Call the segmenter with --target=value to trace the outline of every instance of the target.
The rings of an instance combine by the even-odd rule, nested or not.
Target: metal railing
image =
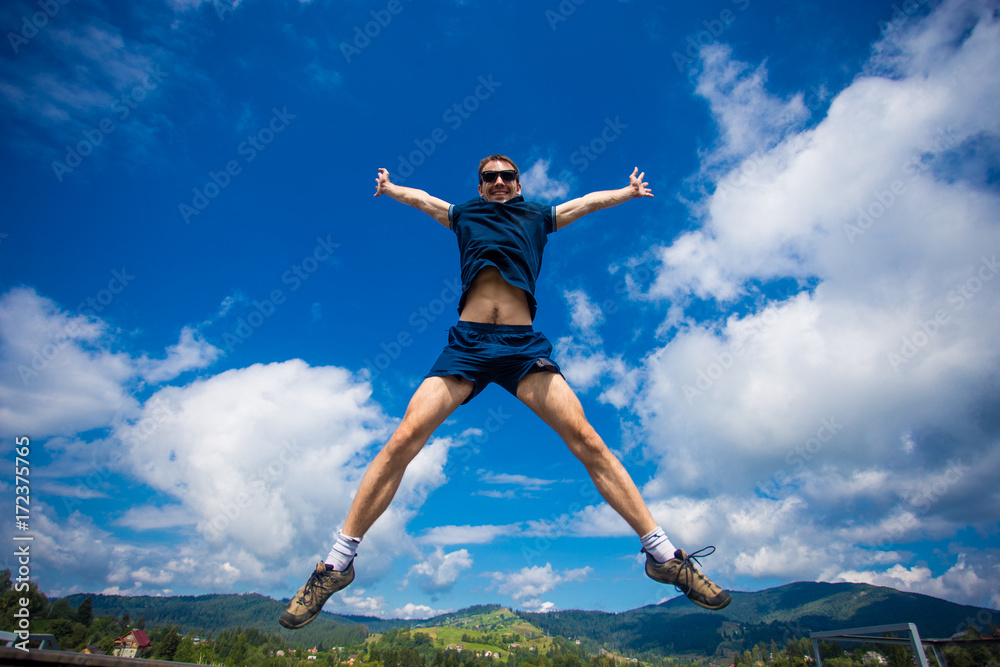
[[[922,639],[914,623],[897,624],[867,627],[810,633],[817,666],[822,667],[822,660],[819,649],[819,640],[840,641],[850,641],[866,643],[909,645],[914,653],[916,664],[920,667],[930,667],[923,645],[930,646],[940,667],[947,667],[947,662],[942,648],[949,645],[1000,644],[1000,637],[979,638]],[[904,631],[907,637],[888,637],[879,635]]]

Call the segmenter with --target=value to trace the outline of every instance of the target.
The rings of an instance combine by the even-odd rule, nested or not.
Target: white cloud
[[[395,609],[392,613],[392,617],[397,619],[412,620],[420,620],[430,618],[451,612],[453,610],[437,610],[425,605],[421,605],[412,603],[406,603],[403,607]]]
[[[146,567],[142,567],[132,572],[131,577],[133,580],[142,584],[151,584],[159,586],[171,582],[174,578],[173,574],[161,568],[156,571]]]
[[[662,263],[645,298],[671,304],[674,309],[659,332],[665,341],[647,355],[639,372],[635,408],[644,430],[645,454],[660,467],[643,492],[667,523],[686,517],[677,530],[719,545],[727,566],[753,577],[832,576],[867,558],[880,563],[886,544],[949,537],[970,526],[992,535],[1000,509],[992,480],[1000,476],[1000,426],[988,416],[999,411],[995,379],[1000,363],[994,332],[1000,327],[1000,226],[1000,193],[986,174],[1000,166],[996,149],[1000,128],[1000,71],[986,64],[1000,61],[1000,26],[987,2],[945,2],[925,20],[915,19],[878,46],[867,71],[832,99],[828,113],[804,130],[799,98],[776,99],[767,92],[765,68],[733,62],[729,50],[707,48],[698,86],[719,123],[719,146],[705,157],[700,177],[716,180],[715,193],[693,207],[702,224],[654,250]],[[698,321],[677,312],[692,304],[691,294],[719,308],[715,318],[699,302]],[[998,573],[977,562],[973,574],[988,582],[1000,581]],[[712,501],[686,501],[678,494],[711,495]],[[739,498],[765,494],[742,510]],[[711,532],[686,519],[693,510]],[[829,545],[829,534],[839,535],[843,545]]]
[[[981,578],[977,572],[967,564],[965,554],[959,554],[954,565],[936,578],[928,567],[919,565],[908,568],[898,563],[885,570],[845,571],[838,574],[833,581],[845,581],[891,587],[899,590],[923,594],[943,599],[956,600],[979,606],[986,606],[991,602],[983,598],[984,594],[991,586],[991,582]]]
[[[408,577],[412,577],[423,591],[433,595],[447,591],[452,587],[464,571],[472,567],[473,560],[466,548],[451,552],[445,552],[441,547],[437,547],[425,560],[412,566],[408,573]]]
[[[563,515],[553,519],[527,521],[522,534],[526,536],[551,537],[568,535],[576,537],[601,537],[635,535],[633,531],[619,514],[608,505],[604,503],[585,507],[575,513]],[[599,497],[594,487],[592,497]]]
[[[545,566],[528,566],[516,572],[495,572],[491,575],[494,581],[494,588],[500,595],[508,595],[526,609],[546,611],[554,607],[553,603],[541,601],[541,597],[563,584],[588,580],[593,571],[590,567],[560,571],[554,570],[549,562]]]
[[[606,353],[603,341],[596,329],[605,322],[604,311],[598,304],[594,303],[584,290],[565,290],[563,295],[569,305],[571,322],[576,335],[557,338],[554,347],[554,357],[559,363],[562,373],[573,388],[578,391],[587,391],[600,384],[602,391],[598,399],[620,409],[627,406],[634,399],[638,382],[638,370],[629,367],[620,355],[610,356]]]
[[[120,335],[97,317],[70,314],[30,289],[17,288],[0,296],[0,392],[4,396],[0,425],[12,433],[28,432],[54,458],[40,479],[50,494],[63,499],[63,518],[55,512],[48,523],[38,523],[39,538],[52,546],[38,565],[64,569],[73,544],[79,556],[78,580],[98,589],[165,591],[179,572],[163,566],[164,558],[186,565],[185,587],[230,587],[237,583],[272,586],[280,577],[298,576],[325,553],[331,536],[346,515],[353,493],[375,448],[382,443],[394,424],[371,399],[371,385],[341,367],[314,368],[299,360],[234,369],[179,386],[161,387],[141,403],[132,396],[142,376],[159,381],[210,362],[217,352],[188,327],[160,362],[113,351]],[[411,463],[390,508],[366,536],[363,559],[366,577],[374,581],[385,574],[397,556],[420,553],[405,527],[432,491],[446,481],[445,468],[450,450],[460,441],[434,437]],[[131,505],[112,521],[135,530],[172,530],[181,539],[162,554],[114,537],[77,511],[86,499],[119,497],[122,479],[144,484],[162,495],[154,503]],[[97,439],[51,436],[103,428],[110,434]]]
[[[865,289],[877,298],[887,278],[919,265],[927,270],[926,278],[958,278],[962,270],[973,269],[981,253],[965,254],[973,241],[982,243],[976,248],[992,249],[991,223],[996,204],[995,191],[971,192],[966,182],[952,180],[950,158],[961,158],[960,147],[974,145],[1000,130],[993,109],[999,96],[996,73],[984,66],[996,56],[996,23],[984,16],[964,42],[948,32],[972,26],[951,26],[948,18],[958,3],[946,3],[905,46],[910,51],[919,48],[926,33],[935,34],[938,42],[959,43],[957,47],[937,44],[934,59],[916,58],[895,61],[893,78],[861,76],[834,98],[826,117],[810,130],[790,134],[770,149],[772,133],[765,131],[745,149],[727,139],[733,133],[741,135],[775,104],[760,91],[749,104],[736,100],[717,116],[723,141],[718,151],[739,156],[745,162],[720,178],[716,195],[708,199],[704,209],[705,225],[662,249],[663,266],[652,294],[659,297],[681,296],[690,289],[700,296],[730,299],[742,292],[745,280],[781,277],[818,278],[839,295]],[[701,87],[718,88],[717,79],[728,80],[720,65],[703,71]],[[852,239],[844,230],[871,209],[872,224]],[[892,195],[892,184],[899,181],[903,194]],[[879,195],[889,204],[880,214]],[[968,98],[966,90],[975,89],[975,101]],[[952,285],[940,284],[945,294]]]
[[[321,90],[330,90],[338,87],[342,80],[341,74],[335,70],[325,67],[315,60],[305,67],[305,73],[317,88]]]
[[[510,524],[508,525],[482,525],[476,526],[468,525],[456,526],[458,525],[440,526],[428,529],[420,538],[421,543],[437,546],[449,546],[461,544],[488,544],[494,541],[497,537],[514,534],[519,531],[520,524]]]
[[[36,438],[77,433],[104,426],[133,415],[140,405],[131,395],[140,378],[157,385],[185,371],[203,368],[215,361],[222,352],[202,339],[191,327],[183,327],[177,344],[167,349],[165,359],[134,358],[123,352],[114,352],[121,336],[82,305],[77,314],[65,311],[54,302],[29,288],[13,288],[0,297],[0,396],[4,399],[0,412],[0,432],[30,432]],[[79,449],[79,442],[70,448]]]
[[[923,566],[913,565],[916,556],[894,545],[942,539],[954,531],[926,505],[928,496],[916,496],[906,508],[896,505],[885,510],[884,520],[876,513],[871,519],[856,511],[856,495],[805,496],[813,485],[807,480],[796,480],[778,499],[720,493],[701,500],[678,494],[649,502],[650,511],[674,544],[691,553],[713,544],[717,553],[702,560],[701,568],[720,585],[727,587],[735,577],[773,582],[801,580],[826,581],[850,580],[892,585],[888,578],[874,579],[896,566],[919,575]],[[562,536],[620,538],[622,544],[608,547],[625,551],[638,543],[633,532],[608,505],[600,503],[551,521],[527,522],[522,533],[525,537],[540,536],[552,539]],[[920,579],[921,587],[906,588],[963,603],[984,605],[983,590],[997,589],[997,571],[994,552],[987,550],[972,556],[973,549],[962,547],[970,555],[963,563],[961,584],[948,589],[941,577]],[[942,471],[920,478],[888,479],[885,496],[895,498],[906,489],[922,489],[933,494],[941,490]],[[940,496],[931,495],[931,500],[942,505],[950,503],[946,491]],[[952,477],[952,490],[960,490],[964,481]],[[528,570],[527,581],[541,569]],[[974,581],[980,585],[977,598]]]
[[[496,499],[515,499],[519,497],[517,492],[513,490],[500,491],[494,490],[478,490],[475,495]]]
[[[637,389],[638,373],[635,369],[630,368],[620,355],[608,356],[599,337],[577,337],[559,337],[554,344],[554,357],[568,383],[577,391],[587,391],[600,385],[602,391],[598,399],[619,408],[625,407],[633,398]]]
[[[157,530],[161,529],[195,525],[196,521],[189,511],[183,505],[171,505],[162,507],[146,506],[129,508],[115,523],[119,525],[128,527],[138,530]]]
[[[755,578],[776,578],[782,580],[795,580],[801,574],[815,571],[814,561],[816,557],[813,545],[805,544],[791,536],[784,535],[771,544],[763,545],[751,553],[745,551],[738,554],[733,562],[735,573],[742,575],[748,575]]]
[[[98,489],[80,484],[73,485],[54,482],[43,482],[40,487],[46,495],[58,496],[75,498],[81,500],[100,498],[109,498],[108,494]]]
[[[702,48],[701,65],[696,92],[707,101],[720,127],[720,145],[703,160],[703,169],[710,170],[736,157],[743,157],[772,147],[788,132],[805,121],[809,113],[800,94],[786,100],[777,99],[766,91],[767,71],[763,64],[753,68],[747,64],[732,59],[730,47],[718,45]]]
[[[548,176],[547,172],[550,162],[546,160],[539,159],[526,171],[520,174],[523,196],[527,199],[551,202],[565,200],[569,191],[569,184],[559,181]]]
[[[0,61],[0,107],[13,121],[14,132],[26,153],[48,166],[57,159],[63,166],[52,170],[59,181],[69,177],[83,160],[87,164],[105,159],[105,146],[115,144],[117,158],[133,159],[138,155],[148,161],[156,156],[145,151],[157,134],[169,127],[169,120],[156,111],[167,84],[187,67],[182,63],[187,56],[183,51],[170,52],[162,39],[145,41],[98,16],[69,10],[61,12],[33,38],[31,44],[20,48],[16,65],[11,61]],[[189,82],[199,76],[187,73]]]
[[[138,362],[139,372],[146,381],[156,384],[172,379],[186,371],[204,368],[210,365],[221,356],[222,351],[204,340],[198,332],[191,327],[182,327],[178,344],[167,348],[167,357],[162,360],[151,360],[145,357]]]
[[[607,373],[610,361],[602,350],[596,349],[591,345],[580,342],[571,337],[562,337],[557,339],[554,348],[554,358],[558,361],[561,371],[570,385],[578,391],[586,391],[596,386]]]
[[[72,569],[76,575],[74,579],[81,582],[92,581],[105,581],[114,576],[115,571],[125,567],[125,562],[138,557],[140,550],[121,543],[109,532],[96,526],[91,518],[78,512],[71,513],[63,521],[54,521],[55,511],[43,503],[36,503],[36,507],[32,517],[33,553],[40,571],[50,568],[58,570]],[[59,595],[58,586],[42,586],[48,595]],[[41,580],[46,581],[43,574]]]
[[[157,543],[131,542],[97,526],[92,518],[78,511],[71,512],[65,518],[59,517],[55,507],[40,503],[32,522],[33,543],[40,546],[33,560],[39,583],[48,595],[58,596],[98,590],[110,594],[170,595],[174,589],[223,591],[230,590],[246,590],[246,582],[255,582],[259,585],[273,585],[274,581],[304,575],[301,561],[265,563],[247,551],[227,544],[221,546],[194,539],[167,546]],[[125,520],[139,529],[164,527],[153,525],[151,515],[140,512]],[[55,573],[73,572],[68,580]],[[176,517],[171,523],[181,523]]]
[[[104,321],[63,311],[52,301],[27,288],[13,288],[0,297],[0,407],[0,429],[4,434],[31,433],[34,438],[63,434],[71,434],[106,425],[117,415],[134,410],[137,404],[124,387],[135,376],[131,360],[126,354],[112,352],[106,346],[111,333]]]
[[[333,596],[327,604],[331,608],[326,610],[332,612],[381,617],[385,617],[385,599],[381,596],[365,596],[365,589],[357,589],[352,587],[337,595]]]
[[[183,12],[198,8],[203,4],[207,3],[216,8],[220,18],[227,16],[231,10],[233,10],[241,4],[242,0],[167,0],[167,4],[171,6],[176,11]]]
[[[485,472],[481,472],[480,481],[489,484],[506,484],[519,486],[527,490],[539,490],[556,483],[556,480],[549,480],[537,478],[533,478],[518,474],[497,473]]]
[[[585,336],[594,336],[596,327],[604,322],[605,318],[603,312],[599,306],[593,302],[583,290],[566,290],[563,295],[570,308],[571,324]]]
[[[336,517],[345,517],[350,496],[339,492],[317,503],[316,488],[355,489],[367,459],[368,447],[381,440],[389,424],[379,408],[370,401],[370,385],[356,382],[348,371],[338,368],[312,368],[298,359],[287,362],[232,370],[182,387],[167,387],[154,394],[136,418],[119,427],[114,434],[122,441],[124,460],[138,480],[180,502],[196,520],[199,534],[212,543],[232,542],[267,561],[287,554],[299,544],[298,537],[319,530],[328,534],[336,529]],[[154,415],[155,404],[167,406]]]

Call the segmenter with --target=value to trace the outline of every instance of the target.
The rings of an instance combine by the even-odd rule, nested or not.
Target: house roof
[[[116,644],[122,642],[131,635],[137,644],[139,648],[143,648],[151,646],[151,642],[144,630],[134,629],[128,633],[119,637],[115,640]]]

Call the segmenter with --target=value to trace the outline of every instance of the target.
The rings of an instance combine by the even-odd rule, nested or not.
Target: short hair
[[[494,154],[482,159],[479,164],[478,173],[478,178],[479,182],[482,182],[482,172],[485,166],[490,162],[498,160],[506,162],[513,166],[516,173],[515,182],[519,182],[519,170],[515,162],[507,156],[502,154]]]

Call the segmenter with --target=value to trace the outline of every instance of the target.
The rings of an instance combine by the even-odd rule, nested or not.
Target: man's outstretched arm
[[[594,192],[561,204],[556,209],[556,228],[562,228],[583,216],[598,210],[618,205],[629,199],[641,197],[654,197],[652,193],[647,187],[649,183],[643,182],[644,172],[639,173],[637,166],[629,177],[629,185],[620,189]]]
[[[385,194],[400,202],[411,206],[427,214],[446,227],[450,227],[448,215],[450,204],[421,190],[391,183],[389,179],[389,172],[384,168],[379,168],[377,179],[377,189],[374,196]]]

